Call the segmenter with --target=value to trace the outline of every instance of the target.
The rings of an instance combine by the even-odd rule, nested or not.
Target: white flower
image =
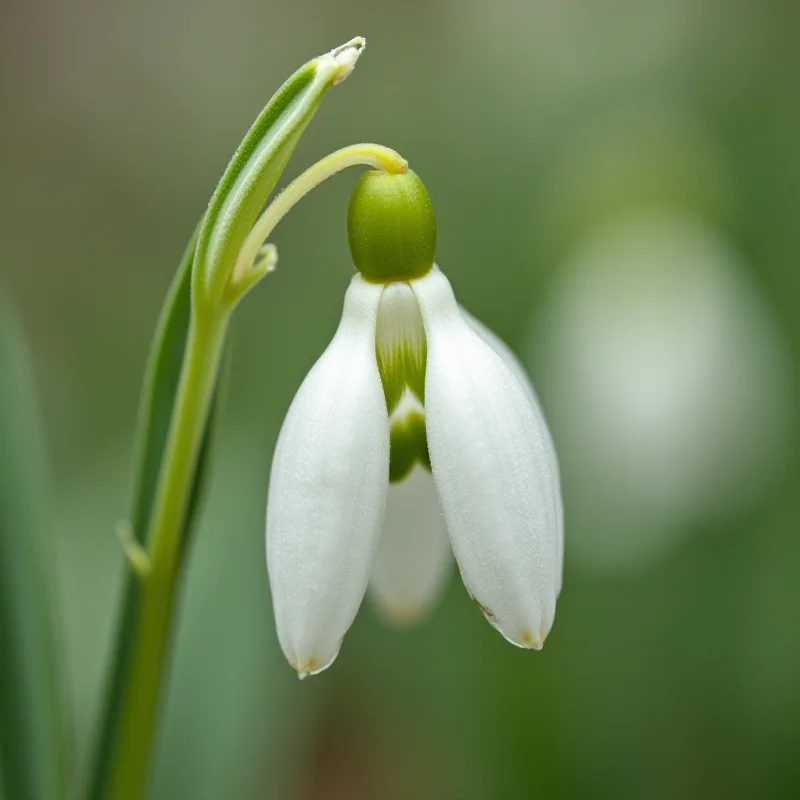
[[[285,655],[302,677],[323,670],[333,662],[370,582],[372,596],[389,617],[402,620],[420,616],[437,597],[451,562],[450,545],[467,589],[493,626],[519,647],[540,649],[553,623],[563,561],[563,515],[555,451],[536,397],[520,364],[504,344],[458,306],[448,281],[435,265],[421,277],[375,283],[356,275],[347,290],[341,322],[332,342],[306,378],[292,404],[280,434],[272,466],[267,513],[267,560],[279,639]]]

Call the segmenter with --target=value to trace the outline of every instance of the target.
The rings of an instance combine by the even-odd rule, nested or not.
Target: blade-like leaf
[[[58,650],[53,613],[51,567],[54,547],[46,511],[47,501],[45,460],[35,412],[35,404],[22,338],[7,309],[0,303],[0,787],[6,800],[60,800],[65,794],[65,773],[63,715],[58,669]]]
[[[130,518],[131,532],[144,548],[147,544],[146,538],[178,383],[191,315],[191,270],[197,238],[196,231],[185,252],[165,303],[151,349],[140,407],[134,495]],[[140,590],[138,577],[128,569],[111,674],[109,679],[103,717],[97,735],[89,797],[98,800],[103,797],[106,788],[120,713]],[[182,557],[185,552],[191,530],[195,523],[208,469],[210,450],[220,402],[220,389],[225,375],[222,370],[202,444],[182,536]]]

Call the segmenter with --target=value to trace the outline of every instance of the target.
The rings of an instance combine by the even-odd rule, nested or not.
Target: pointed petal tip
[[[487,607],[473,598],[476,604],[490,625],[502,635],[504,639],[517,647],[524,649],[531,649],[537,651],[542,650],[546,639],[550,630],[550,626],[546,625],[542,625],[536,633],[532,629],[524,630],[516,635],[511,635],[501,628],[494,613]]]
[[[543,647],[547,632],[542,629],[537,635],[530,632],[523,633],[521,640],[521,645],[522,647],[535,650],[540,651]]]
[[[301,663],[293,663],[292,666],[295,670],[299,679],[303,680],[314,674],[318,666],[318,663],[315,658],[313,658]]]
[[[527,630],[514,636],[508,634],[495,624],[493,627],[502,635],[504,639],[518,648],[539,651],[543,649],[549,630],[543,627],[537,632]]]
[[[301,662],[297,661],[290,663],[297,673],[299,679],[304,680],[309,677],[316,675],[330,667],[335,660],[338,652],[334,656],[325,663],[323,663],[317,658],[313,656]]]

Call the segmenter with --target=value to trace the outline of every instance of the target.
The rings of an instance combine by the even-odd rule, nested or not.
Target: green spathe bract
[[[253,124],[231,160],[210,202],[199,232],[192,279],[194,302],[205,301],[231,308],[250,284],[232,288],[229,284],[236,259],[248,235],[302,135],[327,90],[347,76],[364,45],[363,40],[356,39],[307,63],[285,82]]]
[[[421,277],[429,272],[433,264],[436,244],[436,225],[433,205],[424,184],[413,171],[409,170],[403,174],[391,174],[379,171],[370,171],[361,176],[353,192],[348,209],[348,238],[354,264],[365,279],[376,282],[402,281]]]

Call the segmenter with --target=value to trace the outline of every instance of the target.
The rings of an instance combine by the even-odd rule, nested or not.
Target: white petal
[[[375,356],[375,327],[381,288],[355,277],[347,291],[342,319],[332,342],[304,380],[290,408],[279,437],[272,466],[267,511],[267,561],[279,639],[285,655],[302,677],[325,669],[335,659],[343,637],[353,621],[366,589],[384,514],[388,481],[389,440],[387,412]]]
[[[427,340],[426,392],[425,403],[429,452],[443,511],[459,567],[468,589],[489,620],[508,640],[522,647],[541,648],[554,619],[558,580],[559,549],[558,534],[558,487],[550,457],[545,426],[536,415],[526,390],[506,363],[467,323],[454,298],[450,284],[437,268],[412,284],[423,316]]]
[[[371,595],[389,620],[401,624],[413,623],[425,615],[440,594],[452,561],[452,552],[440,506],[437,489],[431,473],[418,463],[403,481],[390,485],[383,528],[370,583]]]
[[[518,357],[504,341],[467,310],[461,307],[462,314],[470,325],[493,349],[506,363],[526,390],[530,401],[542,428],[556,486],[558,537],[558,549],[559,559],[557,592],[561,591],[563,580],[564,548],[564,515],[559,466],[555,446],[538,397],[526,370]]]

